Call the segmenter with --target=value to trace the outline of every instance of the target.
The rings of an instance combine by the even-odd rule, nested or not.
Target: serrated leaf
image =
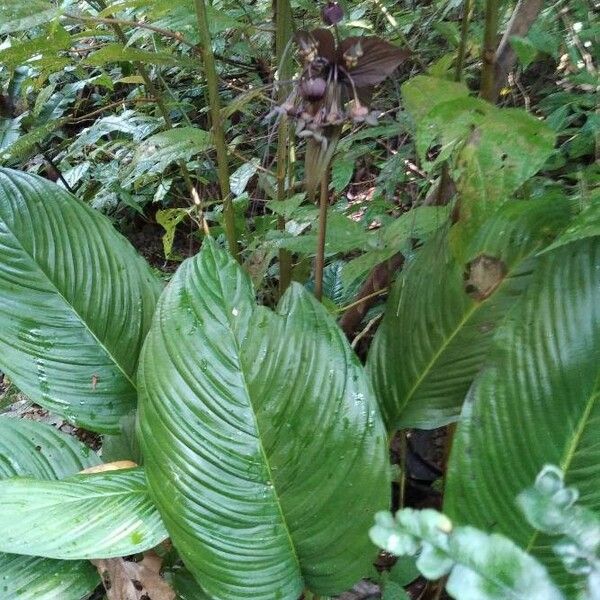
[[[600,512],[600,447],[597,442],[600,423],[600,382],[600,238],[590,238],[566,245],[543,256],[526,296],[498,334],[491,354],[490,365],[476,381],[468,396],[454,443],[446,492],[445,509],[457,520],[504,533],[536,556],[546,565],[556,581],[570,591],[570,580],[552,551],[549,537],[534,531],[515,507],[516,495],[527,487],[546,463],[556,464],[564,472],[567,484],[579,489],[582,506]]]
[[[466,247],[464,263],[456,259],[450,249],[446,230],[442,230],[427,243],[397,281],[387,303],[385,317],[377,333],[368,357],[368,368],[389,430],[401,427],[435,428],[456,420],[460,413],[465,394],[486,359],[493,335],[497,327],[526,288],[535,266],[535,254],[566,225],[569,214],[568,202],[550,199],[508,204],[489,220]]]
[[[0,155],[1,160],[8,160],[21,157],[43,141],[46,137],[64,125],[69,119],[57,119],[35,128],[16,139],[11,143],[3,146]]]
[[[33,28],[51,20],[58,14],[58,9],[49,2],[44,0],[3,0],[0,4],[0,35]]]
[[[211,595],[222,599],[261,598],[297,598],[305,586],[320,594],[334,594],[350,587],[367,569],[372,557],[366,533],[372,512],[389,501],[386,437],[364,373],[341,331],[323,307],[297,283],[286,294],[276,313],[256,305],[250,281],[233,258],[206,239],[199,255],[184,262],[163,295],[144,349],[139,376],[141,391],[139,429],[150,488],[178,552],[200,585]]]
[[[83,62],[95,66],[102,66],[109,63],[118,62],[134,62],[163,65],[175,65],[181,62],[181,58],[166,52],[152,52],[116,43],[105,45],[100,49],[91,53]]]
[[[77,200],[59,187],[39,177],[0,168],[0,366],[23,392],[41,405],[91,430],[110,433],[117,431],[120,417],[129,413],[136,403],[137,394],[134,380],[139,352],[153,313],[160,286],[147,265],[124,238],[117,233],[107,219]]]
[[[138,468],[76,476],[58,481],[45,481],[22,477],[0,481],[0,526],[3,532],[0,542],[0,551],[68,560],[121,557],[148,550],[163,541],[167,536],[160,518],[148,494],[143,469]]]
[[[73,437],[62,433],[49,425],[29,420],[0,416],[0,479],[18,476],[27,476],[50,480],[65,478],[83,469],[94,466],[100,463],[96,454]],[[99,583],[99,577],[95,569],[86,561],[63,561],[12,554],[0,553],[0,597],[10,600],[80,600],[88,596]]]
[[[133,159],[132,166],[136,174],[147,174],[162,173],[170,164],[180,161],[188,161],[194,156],[212,148],[212,138],[209,132],[193,127],[181,127],[156,134],[144,141]]]

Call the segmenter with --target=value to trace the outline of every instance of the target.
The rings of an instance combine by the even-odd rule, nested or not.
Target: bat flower
[[[368,107],[374,86],[385,80],[409,55],[409,51],[397,47],[375,36],[349,37],[337,42],[329,29],[317,29],[312,31],[300,31],[294,36],[302,71],[290,95],[282,105],[275,110],[279,113],[285,113],[296,121],[296,132],[299,137],[307,138],[306,175],[308,194],[312,192],[321,179],[331,158],[344,123],[364,123],[372,125],[377,123],[378,114]]]

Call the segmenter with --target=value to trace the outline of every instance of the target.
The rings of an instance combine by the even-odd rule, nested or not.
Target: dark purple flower
[[[335,25],[342,21],[344,14],[343,9],[338,2],[333,2],[329,1],[322,9],[322,18],[325,24],[330,25]]]

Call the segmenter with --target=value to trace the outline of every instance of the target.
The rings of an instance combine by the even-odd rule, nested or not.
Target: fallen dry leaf
[[[107,594],[108,600],[175,600],[176,594],[170,586],[160,575],[162,560],[155,552],[148,552],[142,561],[138,563],[127,561],[121,558],[95,560],[91,561],[98,570]]]
[[[81,474],[88,474],[125,469],[136,467],[138,466],[135,462],[128,460],[121,461],[117,461],[109,463],[105,463],[97,466],[90,467],[79,472]]]

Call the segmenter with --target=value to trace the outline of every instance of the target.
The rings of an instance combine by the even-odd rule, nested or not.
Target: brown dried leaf
[[[148,552],[140,563],[126,561],[121,558],[96,560],[91,561],[98,570],[107,594],[108,600],[175,600],[176,594],[170,586],[160,575],[162,560],[155,552]]]
[[[477,301],[483,301],[491,295],[504,279],[507,271],[505,263],[497,258],[486,255],[480,255],[468,264],[465,276],[465,290],[467,294]]]
[[[87,474],[118,470],[132,468],[139,466],[135,462],[128,460],[122,460],[90,467],[81,471],[80,470],[80,474]]]

